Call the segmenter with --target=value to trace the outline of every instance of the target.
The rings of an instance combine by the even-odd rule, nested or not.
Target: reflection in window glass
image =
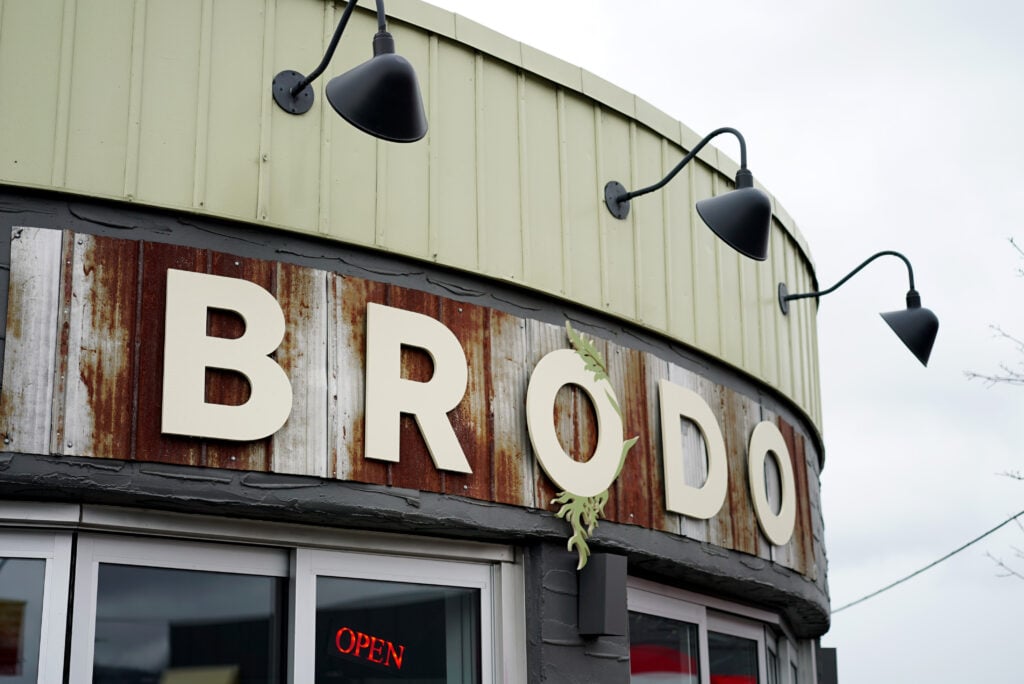
[[[646,614],[629,612],[629,630],[631,673],[631,682],[669,684],[697,684],[700,680],[698,633],[697,625]]]
[[[253,684],[283,681],[286,582],[283,578],[212,572],[101,564],[99,568],[93,682],[99,684],[181,684],[198,681],[227,684]]]
[[[395,681],[408,681],[420,684],[472,684],[481,681],[480,591],[473,589],[354,579],[322,577],[317,579],[316,658],[316,683],[374,684]]]
[[[758,661],[757,642],[754,640],[708,631],[708,645],[710,665],[710,678],[711,684],[758,684]]]
[[[39,654],[45,569],[45,559],[0,558],[0,681],[4,684],[36,683]]]

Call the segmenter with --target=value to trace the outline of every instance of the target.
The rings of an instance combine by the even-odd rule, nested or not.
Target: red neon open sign
[[[400,644],[396,646],[393,642],[346,627],[342,627],[336,633],[335,642],[337,650],[341,653],[364,659],[368,661],[401,670],[404,654],[404,645]]]

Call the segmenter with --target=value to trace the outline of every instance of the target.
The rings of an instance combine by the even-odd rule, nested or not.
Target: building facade
[[[633,188],[661,178],[700,138],[687,127],[595,76],[419,0],[388,1],[388,29],[418,75],[430,128],[424,140],[403,146],[369,137],[338,117],[323,97],[326,81],[369,57],[375,14],[357,6],[308,113],[295,117],[274,105],[270,84],[281,69],[309,69],[321,59],[345,6],[322,0],[7,0],[0,4],[0,80],[9,96],[0,110],[0,214],[5,316],[0,435],[0,682],[656,682],[810,684],[816,681],[816,641],[830,621],[818,479],[823,464],[815,328],[811,306],[779,315],[775,285],[814,290],[814,265],[794,222],[774,200],[769,257],[759,263],[735,253],[700,222],[693,202],[729,191],[738,166],[709,146],[665,189],[635,202],[625,221],[604,209],[602,189],[612,179]]]

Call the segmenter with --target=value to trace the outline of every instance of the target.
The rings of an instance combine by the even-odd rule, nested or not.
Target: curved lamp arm
[[[273,97],[280,108],[291,114],[303,114],[311,108],[313,103],[313,92],[310,84],[322,74],[330,62],[358,0],[349,0],[341,17],[323,58],[317,67],[307,77],[295,71],[283,71],[274,78]],[[386,16],[383,0],[376,0],[378,35],[387,34]]]
[[[713,131],[706,136],[661,180],[651,185],[632,191],[627,191],[623,185],[617,181],[609,181],[605,187],[605,204],[611,214],[620,220],[626,218],[629,213],[631,199],[657,190],[663,187],[675,177],[684,166],[688,163],[715,137],[724,133],[731,133],[738,139],[740,147],[740,168],[736,177],[736,188],[753,187],[753,176],[747,168],[747,157],[745,140],[739,131],[731,127],[722,127]]]
[[[907,267],[909,282],[909,289],[906,295],[906,310],[881,313],[882,317],[892,330],[923,365],[927,365],[939,325],[936,315],[927,308],[922,307],[920,294],[915,288],[913,270],[909,260],[901,253],[887,250],[876,253],[860,264],[829,289],[814,292],[789,294],[784,282],[778,284],[778,302],[783,315],[788,314],[790,301],[827,295],[839,288],[871,262],[882,256],[894,256],[902,260]]]
[[[912,265],[904,255],[896,251],[884,250],[873,255],[864,261],[831,287],[825,290],[805,293],[789,294],[785,283],[779,283],[778,295],[780,309],[784,315],[788,315],[789,309],[789,301],[828,295],[839,288],[869,264],[882,256],[896,256],[904,262],[908,270],[909,284],[908,300],[912,291],[916,294]],[[917,298],[920,307],[920,298],[918,293]]]

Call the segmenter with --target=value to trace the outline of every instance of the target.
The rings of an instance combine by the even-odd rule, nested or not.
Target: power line
[[[935,566],[952,557],[1022,516],[1024,516],[1024,509],[991,529],[931,563],[906,576],[886,586],[838,608],[832,611],[833,615],[841,611],[865,601],[899,585]]]

